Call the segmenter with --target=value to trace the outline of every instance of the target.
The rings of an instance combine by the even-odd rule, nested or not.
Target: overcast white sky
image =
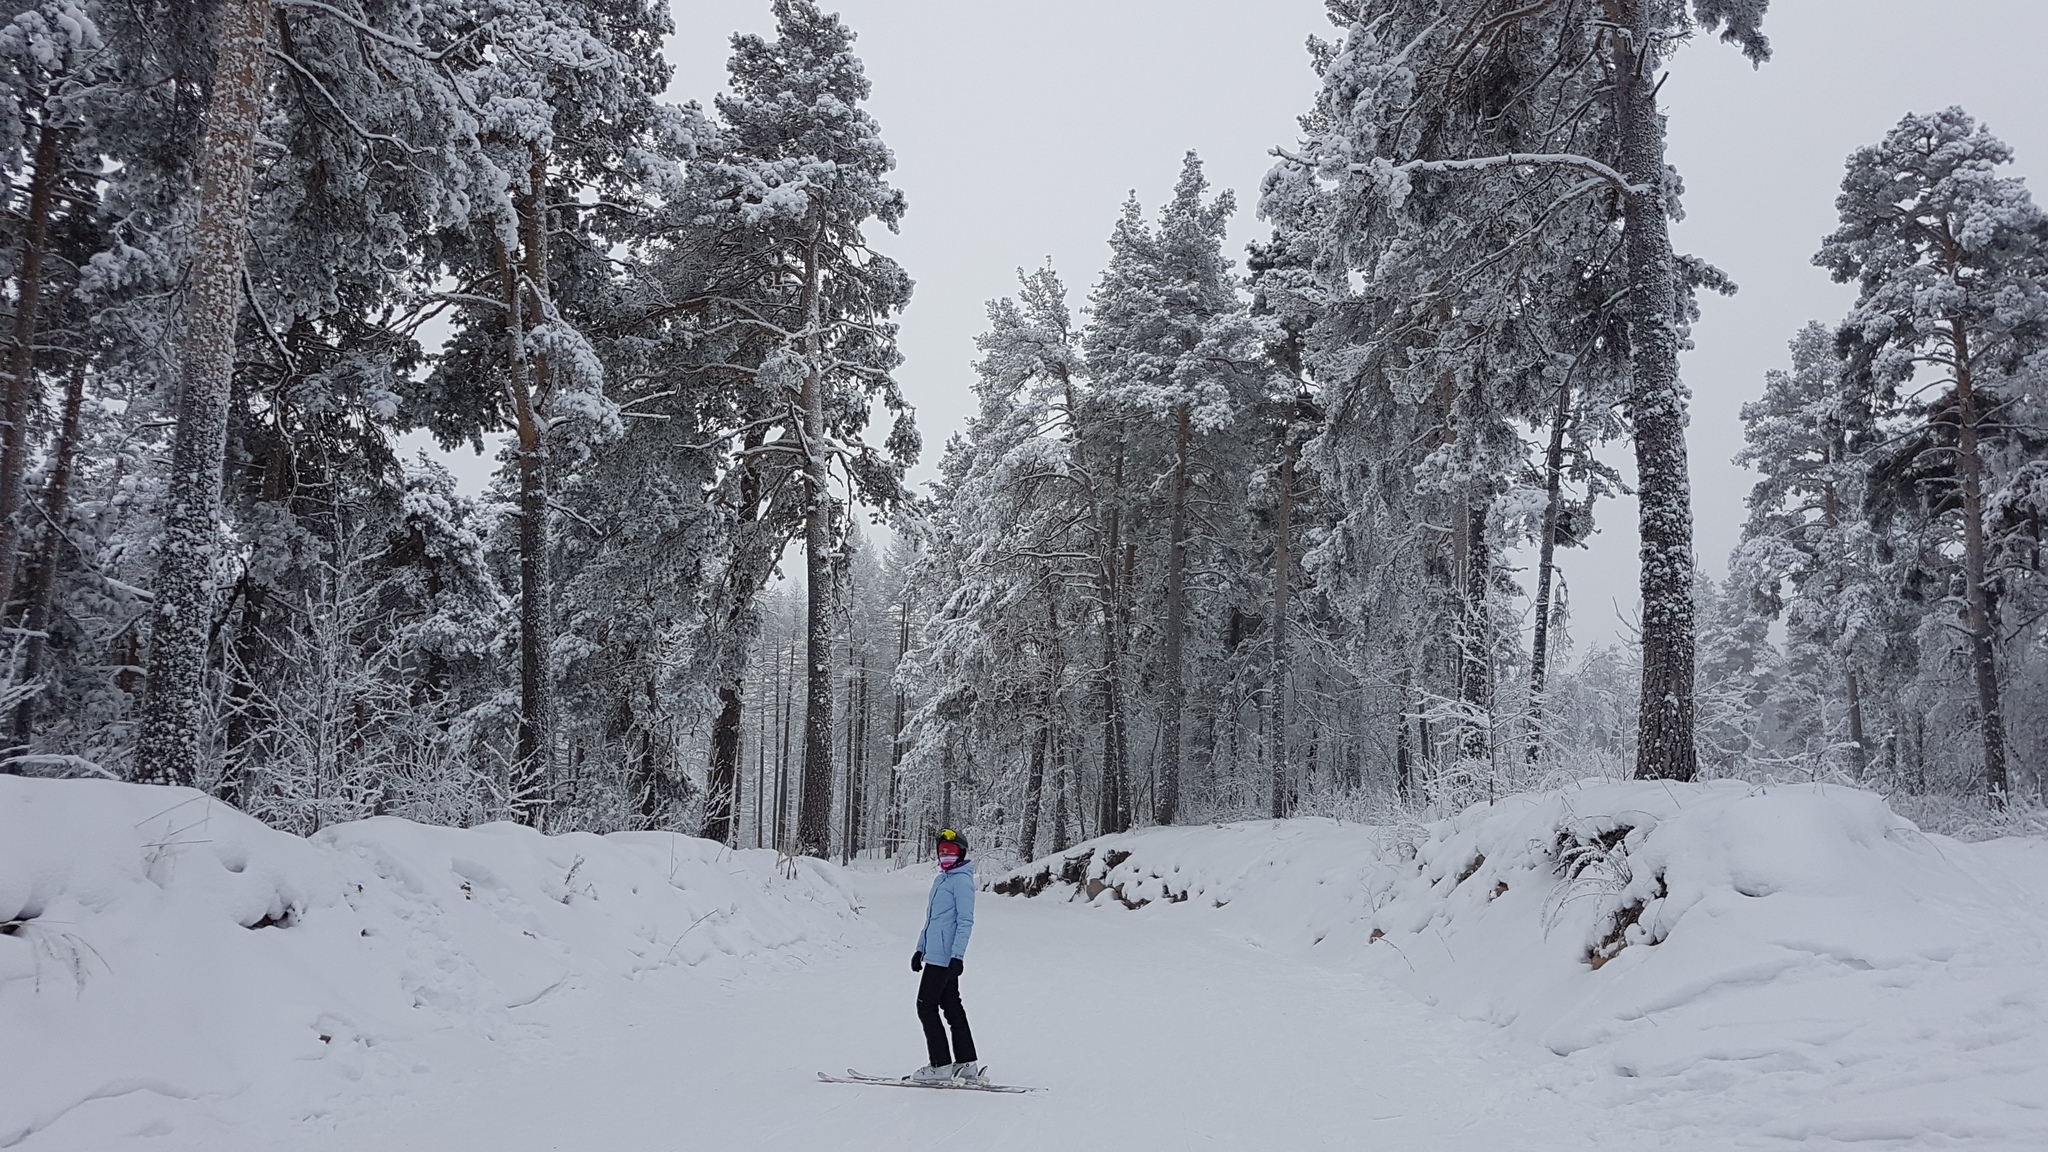
[[[1133,188],[1150,209],[1166,196],[1185,149],[1201,152],[1214,185],[1238,191],[1233,245],[1264,234],[1252,203],[1272,145],[1291,143],[1315,87],[1302,46],[1309,34],[1332,35],[1319,0],[841,0],[875,91],[870,106],[896,155],[910,210],[900,235],[875,238],[918,282],[902,324],[903,385],[918,409],[927,447],[923,477],[971,407],[970,366],[986,300],[1013,291],[1015,269],[1053,258],[1079,307],[1106,257],[1106,239],[1122,199]],[[1699,42],[1683,51],[1663,92],[1671,116],[1670,155],[1687,182],[1686,219],[1673,231],[1676,243],[1727,270],[1742,287],[1734,299],[1709,298],[1683,369],[1695,397],[1691,439],[1700,561],[1718,575],[1739,532],[1750,477],[1728,461],[1741,444],[1739,406],[1759,393],[1763,371],[1784,361],[1786,341],[1806,319],[1837,320],[1853,296],[1809,263],[1821,235],[1833,226],[1833,201],[1846,153],[1879,138],[1903,113],[1961,103],[2016,147],[2021,175],[2048,166],[2047,4],[2040,0],[1776,0],[1766,24],[1776,56],[1759,71],[1720,43]],[[1594,547],[1565,557],[1580,643],[1611,638],[1635,603],[1634,506],[1618,502],[1603,509]],[[772,29],[767,0],[675,0],[674,97],[705,101],[722,87],[729,34]]]

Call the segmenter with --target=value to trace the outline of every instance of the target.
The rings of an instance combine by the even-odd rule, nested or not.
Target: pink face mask
[[[962,862],[963,857],[957,848],[951,845],[946,845],[939,850],[938,861],[942,870],[951,870]]]

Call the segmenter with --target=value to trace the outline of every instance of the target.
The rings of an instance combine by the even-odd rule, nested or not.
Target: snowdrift
[[[227,1135],[236,1115],[256,1107],[303,1120],[353,1092],[370,1097],[379,1078],[406,1075],[424,1037],[458,1060],[466,1045],[519,1041],[522,1007],[614,980],[734,978],[757,966],[799,964],[856,932],[856,901],[835,870],[812,861],[782,862],[770,851],[731,852],[707,841],[660,833],[550,836],[504,824],[459,831],[383,817],[334,827],[307,840],[275,831],[190,789],[0,777],[0,1063],[0,1148],[45,1131],[63,1147],[95,1147],[114,1135],[146,1134],[167,1106],[216,1118]]]
[[[1850,789],[1709,784],[1603,783],[1482,805],[1428,827],[1372,828],[1315,819],[1148,831],[1099,839],[996,880],[996,892],[1091,901],[1148,915],[1200,915],[1261,945],[1386,978],[1447,1011],[1503,1027],[1509,1041],[1550,1053],[1557,1076],[1592,1082],[1615,1105],[1658,1110],[1661,1130],[1703,1138],[1733,1132],[1762,1147],[1793,1142],[2048,1147],[2048,842],[2018,839],[1972,844],[1922,834],[1872,794]]]

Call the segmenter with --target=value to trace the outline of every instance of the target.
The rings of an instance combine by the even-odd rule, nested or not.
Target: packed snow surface
[[[1687,1148],[2048,1148],[2048,845],[2025,839],[1970,845],[1920,834],[1871,795],[1842,789],[1606,784],[1500,801],[1434,824],[1382,829],[1312,819],[1142,831],[1082,845],[1003,880],[1032,900],[983,893],[962,990],[995,1079],[1051,1089],[1023,1097],[818,1084],[816,1071],[906,1072],[922,1060],[908,966],[931,870],[853,871],[661,834],[548,837],[508,825],[456,831],[374,819],[300,839],[270,830],[189,790],[0,778],[0,1148],[36,1149],[574,1149],[971,1147],[1557,1149],[1621,1144]]]

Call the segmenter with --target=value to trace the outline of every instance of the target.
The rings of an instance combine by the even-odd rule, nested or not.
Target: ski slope
[[[659,836],[545,838],[507,827],[459,831],[372,820],[299,842],[218,810],[176,871],[104,863],[162,839],[133,821],[183,794],[117,785],[0,780],[0,917],[19,920],[22,893],[100,953],[82,985],[61,984],[46,957],[33,989],[19,931],[0,942],[0,1146],[54,1149],[869,1149],[1236,1148],[1564,1149],[1628,1144],[1680,1148],[2038,1148],[2044,1146],[2041,954],[2048,859],[2037,842],[1930,847],[1993,872],[1941,874],[1983,890],[1955,923],[1998,930],[1999,946],[1962,938],[1942,961],[1784,968],[1706,987],[1669,1012],[1610,994],[1653,984],[1657,964],[1678,964],[1696,978],[1718,959],[1682,949],[1685,921],[1593,972],[1573,963],[1580,924],[1553,921],[1542,947],[1500,948],[1522,921],[1513,901],[1459,898],[1494,880],[1457,862],[1486,835],[1520,836],[1510,824],[1450,820],[1403,851],[1379,831],[1315,820],[1151,831],[1122,838],[1124,896],[1154,882],[1157,898],[1133,912],[1106,889],[1091,902],[1055,885],[1033,900],[982,894],[963,989],[983,1058],[999,1082],[1047,1087],[1026,1097],[819,1084],[816,1071],[906,1072],[923,1060],[908,966],[930,871],[848,872]],[[1755,1051],[1714,1050],[1681,1066],[1626,1068],[1627,1053],[1687,1051],[1716,1019]],[[1871,1062],[1882,1075],[1915,1067],[1917,1083],[1887,1087],[1919,1111],[1867,1109]],[[292,922],[258,929],[262,886],[293,888]],[[1811,810],[1856,831],[1869,812],[1829,801]],[[1766,809],[1797,841],[1814,838],[1794,807]],[[1684,916],[1727,921],[1710,884]],[[1533,887],[1525,860],[1495,863],[1510,886]],[[1915,954],[1914,923],[1888,931],[1900,955]],[[1643,1047],[1660,1027],[1682,1033],[1676,1048]],[[1931,882],[1925,894],[1954,905],[1957,891]],[[1561,1025],[1584,1040],[1558,1052]],[[1735,960],[1755,935],[1733,931]]]

